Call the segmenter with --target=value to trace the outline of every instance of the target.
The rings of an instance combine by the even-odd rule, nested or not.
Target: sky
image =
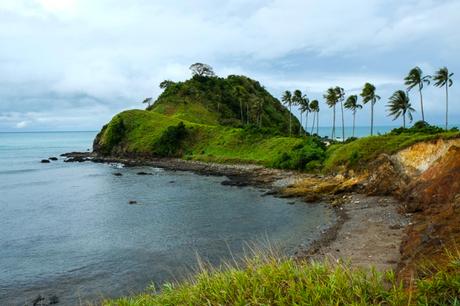
[[[210,64],[218,75],[243,74],[259,81],[278,99],[284,90],[302,89],[310,99],[320,99],[320,126],[331,125],[332,113],[323,102],[322,95],[330,86],[341,86],[350,94],[358,94],[365,82],[374,83],[381,98],[376,107],[375,125],[401,125],[385,114],[388,97],[396,90],[405,88],[403,79],[411,68],[419,65],[426,74],[433,74],[439,67],[446,66],[454,73],[454,85],[450,89],[450,123],[460,123],[460,83],[456,78],[460,73],[460,0],[231,0],[170,0],[166,1],[144,0],[0,0],[0,131],[33,131],[98,130],[118,112],[126,109],[143,108],[141,101],[146,97],[156,97],[162,92],[157,84],[166,79],[180,81],[190,78],[189,66],[197,61]],[[445,90],[430,86],[423,90],[426,120],[435,124],[444,124]],[[357,125],[368,125],[370,108],[368,104],[357,116]],[[410,94],[413,107],[419,111],[419,98],[416,91]],[[351,114],[346,112],[346,125],[351,125]],[[420,120],[420,111],[413,116]]]

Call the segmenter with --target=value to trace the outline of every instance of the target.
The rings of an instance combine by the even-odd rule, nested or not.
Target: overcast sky
[[[243,74],[258,80],[277,98],[286,89],[302,89],[311,98],[321,98],[328,86],[343,86],[348,94],[357,93],[366,81],[373,82],[382,98],[377,108],[376,125],[398,125],[385,115],[385,104],[393,91],[404,88],[402,79],[412,67],[418,65],[428,74],[445,65],[456,74],[450,97],[450,122],[460,123],[460,82],[456,78],[460,73],[460,0],[266,0],[164,0],[0,0],[0,131],[43,130],[97,130],[120,110],[143,107],[140,101],[149,96],[155,97],[161,92],[157,85],[164,79],[179,81],[190,77],[189,65],[197,61],[211,64],[218,75]],[[431,86],[424,91],[426,103],[426,117],[429,122],[441,124],[444,119],[444,91]],[[321,124],[326,125],[331,121],[331,112],[322,103]],[[357,117],[359,125],[369,125],[367,106]],[[414,108],[419,109],[418,97],[415,92],[411,96]]]

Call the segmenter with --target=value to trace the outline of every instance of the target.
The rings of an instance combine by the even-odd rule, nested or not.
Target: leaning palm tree
[[[291,92],[287,90],[286,90],[283,95],[282,98],[282,102],[289,107],[289,133],[291,137],[292,127],[292,117],[291,108],[293,101],[293,97]]]
[[[299,135],[301,135],[302,131],[302,116],[306,111],[306,115],[305,132],[307,131],[308,123],[308,115],[310,111],[309,103],[309,99],[307,97],[303,96],[299,103],[300,108],[301,120],[301,124],[299,128]]]
[[[371,137],[373,134],[373,128],[374,106],[377,101],[380,100],[380,96],[376,95],[375,92],[375,86],[369,83],[366,83],[363,89],[361,94],[360,94],[363,99],[363,103],[366,104],[371,101]]]
[[[331,108],[333,108],[333,120],[332,133],[331,138],[334,139],[335,139],[336,134],[335,133],[335,127],[336,109],[336,105],[338,101],[335,89],[331,87],[331,88],[328,89],[324,95],[325,101],[326,99],[326,104]]]
[[[403,120],[403,127],[406,128],[406,114],[409,119],[411,123],[413,119],[412,112],[416,111],[413,109],[409,99],[408,94],[402,90],[398,90],[390,97],[388,105],[389,116],[393,116],[393,120],[395,120],[401,116],[402,116]]]
[[[340,87],[336,87],[334,88],[336,95],[337,101],[340,102],[342,119],[342,141],[346,140],[345,139],[344,120],[344,115],[343,102],[345,95],[344,89]]]
[[[433,84],[437,87],[441,87],[445,86],[446,96],[446,119],[445,117],[446,122],[445,127],[447,131],[448,127],[448,88],[452,86],[453,84],[452,77],[455,73],[449,73],[449,71],[447,67],[443,67],[436,72],[433,78],[433,79],[435,83]]]
[[[353,115],[353,122],[352,137],[356,136],[355,135],[355,121],[356,113],[358,109],[362,109],[362,105],[358,103],[358,96],[356,95],[352,95],[348,97],[344,105],[345,108],[352,111]]]
[[[318,100],[312,100],[309,106],[310,107],[310,111],[313,112],[313,121],[311,130],[311,134],[313,135],[315,124],[315,118],[317,122],[318,120],[318,118],[317,118],[319,114],[318,115],[319,109],[319,104]],[[317,128],[318,130],[318,127]]]
[[[301,91],[297,89],[297,90],[294,91],[292,98],[292,105],[296,105],[301,106],[304,102],[304,96]],[[301,117],[301,121],[299,130],[299,134],[300,134],[302,127],[302,119]],[[302,116],[302,112],[301,115]]]
[[[421,113],[422,117],[422,121],[425,121],[424,112],[423,101],[422,88],[423,90],[425,84],[429,86],[431,77],[430,75],[423,76],[423,71],[418,67],[414,67],[416,68],[411,69],[409,73],[405,78],[405,85],[408,86],[407,89],[409,91],[415,87],[417,86],[419,91],[420,99]]]

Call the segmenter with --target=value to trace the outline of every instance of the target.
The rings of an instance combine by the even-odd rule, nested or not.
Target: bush
[[[185,138],[187,136],[188,132],[183,122],[181,122],[176,126],[171,126],[166,129],[161,136],[155,143],[153,147],[153,151],[155,155],[165,157],[171,157],[180,155],[179,152],[181,148],[182,142]]]
[[[436,134],[444,132],[444,129],[436,126],[431,125],[424,121],[418,121],[410,128],[404,128],[402,127],[393,129],[389,134],[394,135],[399,135],[404,133],[407,134],[414,134],[418,133],[425,134]]]
[[[308,138],[305,144],[294,147],[291,152],[285,152],[281,153],[277,159],[273,162],[271,166],[277,168],[285,169],[304,170],[311,171],[318,170],[322,167],[322,163],[326,156],[325,152],[326,148],[324,144],[317,138]]]

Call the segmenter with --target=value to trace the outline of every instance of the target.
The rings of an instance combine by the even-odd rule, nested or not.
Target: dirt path
[[[344,204],[342,208],[347,216],[345,221],[337,232],[335,239],[328,244],[321,246],[317,252],[312,258],[316,259],[329,258],[333,260],[342,259],[350,262],[353,266],[366,267],[373,266],[380,271],[385,271],[391,269],[395,269],[400,259],[400,247],[404,233],[404,229],[410,222],[409,218],[397,212],[398,202],[391,197],[368,197],[364,195],[354,194],[350,196],[350,203]]]

